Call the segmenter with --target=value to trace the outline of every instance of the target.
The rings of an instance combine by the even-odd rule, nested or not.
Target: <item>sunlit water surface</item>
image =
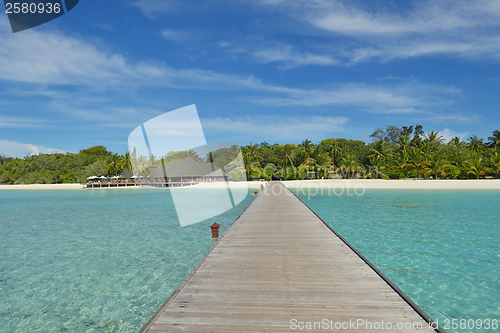
[[[192,269],[212,245],[210,227],[213,222],[221,223],[221,233],[232,223],[253,200],[253,196],[249,196],[238,206],[223,214],[200,223],[181,228],[176,215],[169,190],[129,190],[32,191],[0,191],[0,332],[136,332],[141,328]],[[192,191],[208,191],[213,196],[220,195],[222,190],[189,189]],[[195,202],[193,211],[203,206],[203,202]]]
[[[311,190],[293,191],[311,208],[388,277],[430,316],[449,332],[499,332],[500,328],[478,329],[478,320],[500,320],[500,191],[432,190],[366,190],[363,195],[356,195],[352,189],[349,193],[338,188],[335,192]],[[464,319],[472,329],[452,329],[451,322],[454,318],[458,324]],[[356,193],[363,194],[361,187]],[[476,322],[473,326],[470,318]]]

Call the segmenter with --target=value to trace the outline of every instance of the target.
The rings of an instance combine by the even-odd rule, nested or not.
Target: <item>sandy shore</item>
[[[29,185],[0,185],[0,190],[79,190],[84,189],[84,186],[80,184],[31,184]],[[208,182],[206,183],[202,183],[192,186],[184,186],[182,189],[198,189],[202,188],[207,189],[221,189],[226,188],[225,182]],[[248,182],[229,182],[231,188],[239,188],[260,189],[260,185],[265,182],[253,181]],[[102,188],[95,188],[96,190],[100,189],[107,190],[140,190],[155,189],[155,187],[143,186],[112,187],[103,186]],[[175,189],[181,189],[181,187],[176,187]]]
[[[79,190],[83,189],[83,185],[79,184],[31,184],[29,185],[0,185],[0,190],[75,190],[79,189]]]
[[[339,190],[342,188],[389,189],[452,189],[483,190],[500,190],[500,180],[493,179],[483,180],[373,180],[369,179],[351,180],[343,179],[345,180],[330,180],[286,181],[282,182],[289,188],[302,188],[307,189],[308,187],[313,188],[338,188]]]
[[[344,188],[387,189],[457,189],[480,190],[500,190],[500,180],[492,179],[486,180],[314,180],[284,181],[283,183],[289,188],[302,188],[305,190],[308,188],[324,188],[339,189]],[[34,184],[32,185],[0,185],[0,190],[79,190],[83,189],[83,185],[79,184]],[[226,188],[225,182],[208,182],[199,184],[192,186],[186,186],[181,189],[221,189]],[[229,182],[231,188],[239,188],[260,189],[261,184],[266,182],[254,181],[248,182]],[[151,187],[134,187],[114,187],[110,188],[104,187],[101,189],[147,189]]]

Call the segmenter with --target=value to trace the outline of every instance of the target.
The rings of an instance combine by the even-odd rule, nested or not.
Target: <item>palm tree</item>
[[[402,169],[403,173],[403,175],[406,179],[407,175],[407,166],[409,162],[410,158],[409,157],[409,150],[403,151],[405,150],[401,150],[393,157],[395,157],[394,161],[394,165],[391,167],[398,169]]]
[[[132,161],[134,171],[139,171],[139,175],[146,175],[149,173],[150,169],[150,159],[142,155],[136,159]]]
[[[499,179],[500,173],[500,154],[498,149],[495,149],[491,151],[487,162],[488,166],[488,172],[495,175],[497,179]]]
[[[370,153],[367,157],[371,159],[379,159],[385,162],[389,162],[391,155],[392,157],[392,149],[388,147],[386,142],[382,140],[380,140],[375,147],[370,149]]]
[[[468,164],[469,170],[467,174],[472,174],[476,176],[478,180],[480,178],[478,177],[485,175],[485,169],[484,160],[482,155],[478,153],[473,153],[470,160],[469,160],[467,164]]]
[[[115,176],[118,176],[119,168],[121,172],[121,170],[120,165],[121,167],[121,159],[118,153],[112,153],[106,160],[106,166],[109,172],[114,170]]]
[[[457,147],[459,146],[461,142],[460,137],[456,136],[454,137],[450,140],[450,142],[451,144]]]
[[[124,156],[122,156],[120,163],[120,167],[122,170],[126,168],[127,168],[130,170],[132,170],[132,162],[131,155],[130,151],[127,150]]]
[[[331,148],[331,152],[330,153],[332,158],[332,162],[334,166],[336,165],[336,161],[337,161],[342,158],[342,148],[339,146],[338,141],[339,140],[334,140],[334,142]]]
[[[450,161],[452,165],[458,167],[462,167],[465,159],[464,154],[462,151],[451,151],[448,156]]]
[[[314,148],[311,141],[307,139],[306,139],[299,145],[301,154],[301,158],[302,162],[304,162],[309,158],[311,153]]]
[[[446,160],[443,155],[437,152],[431,153],[424,169],[424,175],[427,176],[434,174],[437,180],[439,176],[446,177],[446,171],[455,167],[451,165]]]
[[[322,152],[321,152],[317,154],[315,158],[316,166],[319,176],[321,175],[325,176],[324,175],[326,171],[331,169],[331,160],[328,155]]]
[[[433,149],[433,148],[429,142],[427,141],[423,141],[420,146],[420,150],[421,150],[425,157],[429,156]]]
[[[488,143],[491,148],[498,147],[496,148],[500,148],[500,131],[498,130],[494,130],[492,134],[493,134],[492,136],[488,137],[489,143]]]
[[[419,178],[420,176],[420,171],[422,171],[426,166],[426,158],[423,152],[418,148],[413,148],[410,150],[409,159],[409,163],[406,164],[406,168],[409,170],[415,170],[416,172],[416,177]]]
[[[400,150],[405,152],[409,149],[411,142],[411,141],[408,135],[403,135],[398,138],[397,143],[399,144],[399,148]]]
[[[258,149],[259,147],[259,145],[255,143],[250,143],[250,145],[246,147],[247,152],[246,153],[249,157],[249,161],[250,163],[255,162],[260,162],[262,161],[262,157]]]
[[[438,134],[440,133],[435,131],[434,131],[430,131],[425,137],[424,141],[428,142],[431,147],[435,149],[436,149],[438,145],[443,143],[444,142],[444,138]]]
[[[243,160],[247,177],[248,180],[250,180],[250,172],[253,171],[251,162],[250,155],[247,154],[243,154]]]
[[[484,144],[483,139],[479,139],[478,137],[474,135],[468,139],[469,143],[468,145],[471,150],[477,153],[478,152],[484,149]]]
[[[355,159],[353,155],[348,155],[344,158],[342,158],[340,170],[347,175],[347,178],[351,178],[351,175],[353,178],[355,174],[359,172],[364,171],[364,169]]]
[[[283,146],[282,153],[282,163],[288,168],[289,162],[292,167],[293,165],[294,151],[294,147],[290,144],[286,144]]]
[[[371,165],[368,170],[368,171],[363,178],[365,179],[369,178],[372,179],[381,178],[385,179],[389,179],[389,177],[385,172],[385,166],[383,162],[379,159],[372,159],[371,161]]]

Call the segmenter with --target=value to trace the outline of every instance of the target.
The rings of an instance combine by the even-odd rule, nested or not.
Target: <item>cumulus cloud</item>
[[[439,132],[439,136],[440,135],[444,138],[445,142],[449,142],[450,140],[456,136],[460,138],[461,138],[462,141],[466,138],[469,133],[470,132],[456,132],[447,128]]]
[[[37,155],[41,153],[66,153],[66,151],[58,149],[48,148],[43,146],[37,145],[20,143],[15,141],[0,140],[0,155],[11,157],[22,157],[26,156]]]

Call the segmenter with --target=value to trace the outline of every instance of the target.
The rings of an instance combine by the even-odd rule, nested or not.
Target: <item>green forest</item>
[[[31,184],[84,183],[89,176],[110,176],[117,175],[126,168],[143,169],[146,173],[147,165],[158,163],[175,163],[188,156],[200,161],[206,161],[208,157],[221,167],[227,165],[225,170],[236,180],[244,179],[245,173],[249,180],[279,178],[283,180],[305,179],[354,178],[367,178],[400,179],[404,178],[463,179],[500,178],[500,131],[495,129],[486,141],[473,135],[464,141],[456,136],[447,143],[437,131],[431,131],[425,134],[421,125],[400,127],[390,126],[376,129],[370,137],[373,141],[368,144],[362,141],[339,138],[330,138],[314,143],[307,139],[298,145],[288,144],[251,143],[241,148],[245,168],[230,164],[239,150],[235,146],[216,151],[203,158],[190,151],[160,158],[143,156],[136,157],[133,151],[122,155],[109,151],[103,146],[97,146],[82,150],[78,153],[54,154],[42,154],[16,158],[0,156],[0,184]]]

